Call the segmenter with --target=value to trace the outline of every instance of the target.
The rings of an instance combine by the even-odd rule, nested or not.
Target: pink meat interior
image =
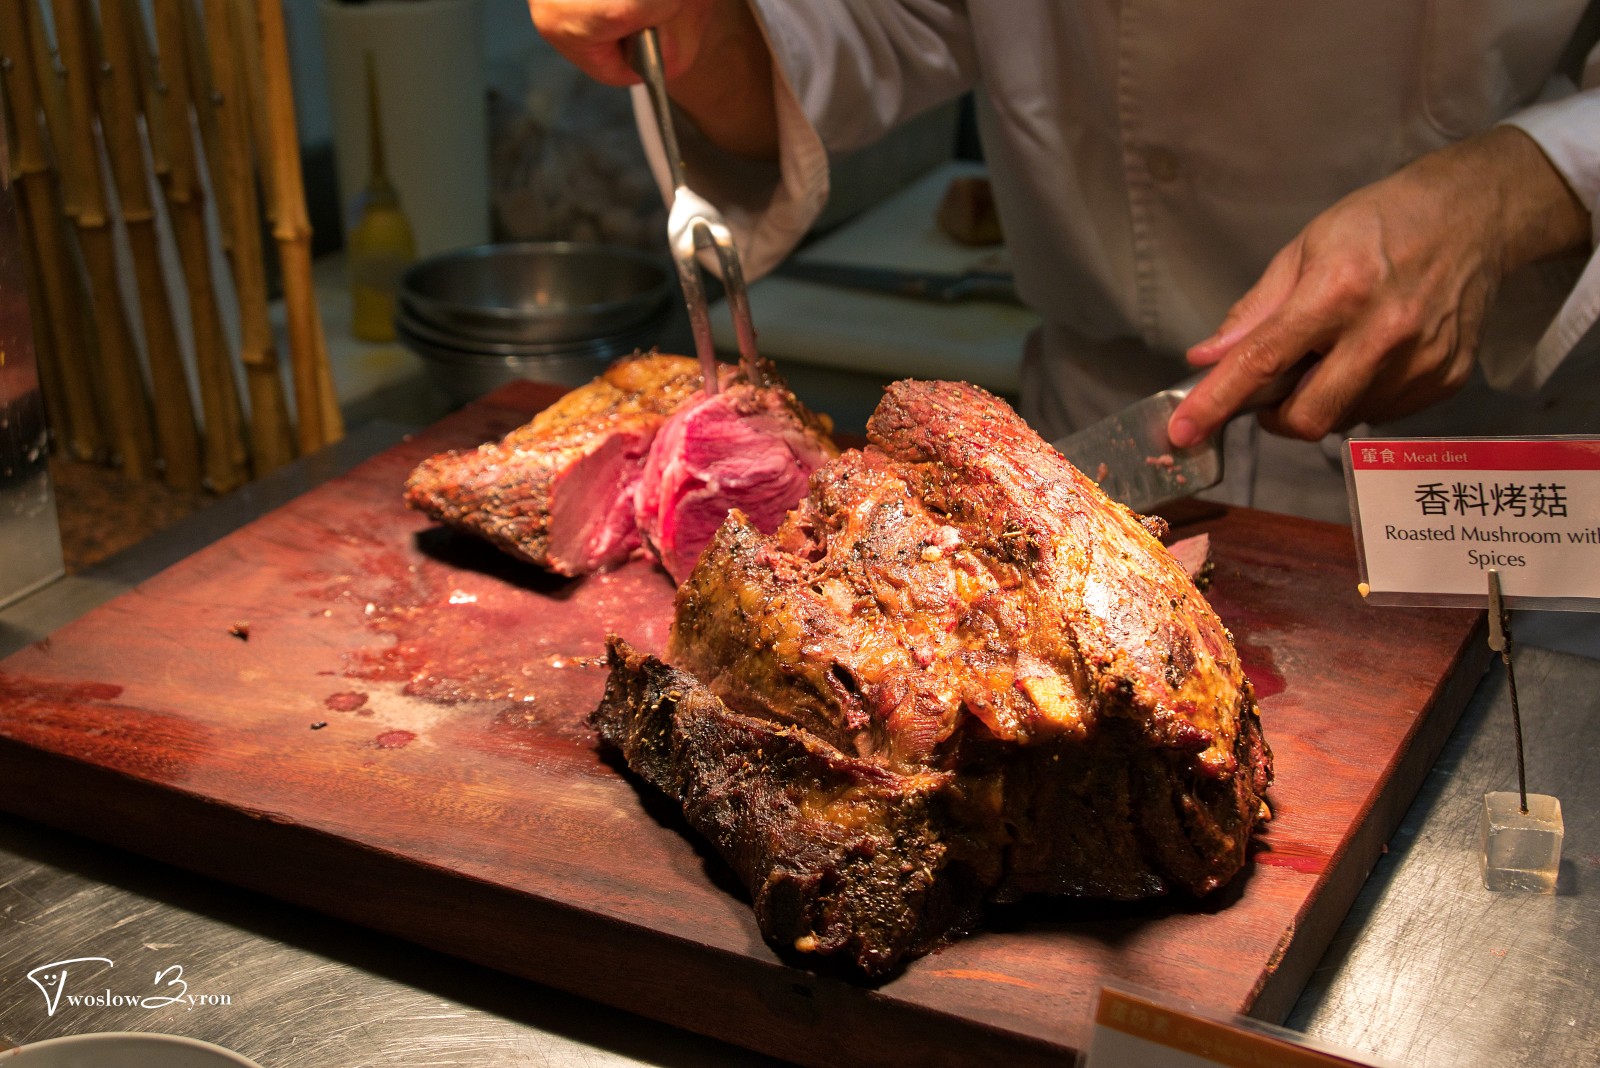
[[[829,459],[815,438],[775,391],[754,389],[743,385],[724,390],[713,397],[698,397],[674,412],[656,435],[638,483],[635,514],[641,532],[676,582],[684,580],[731,509],[738,508],[763,533],[773,532],[796,501],[805,496],[809,474]]]
[[[635,493],[653,436],[649,432],[617,432],[601,445],[560,474],[560,491],[552,496],[561,503],[550,519],[550,556],[574,564],[577,574],[621,563],[640,547],[641,539],[634,515]]]

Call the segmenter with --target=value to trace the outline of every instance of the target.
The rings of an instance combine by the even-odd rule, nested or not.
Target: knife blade
[[[1022,305],[1013,277],[1009,272],[975,269],[957,273],[937,272],[860,265],[810,259],[791,259],[778,266],[772,273],[793,279],[935,302],[948,303],[971,300],[986,300]]]
[[[1142,514],[1170,501],[1198,493],[1219,483],[1225,474],[1221,429],[1197,445],[1182,450],[1174,447],[1166,431],[1170,417],[1179,404],[1209,372],[1203,372],[1143,399],[1088,427],[1052,442],[1055,448],[1114,499]],[[1310,353],[1282,375],[1250,395],[1230,420],[1275,405],[1288,397],[1319,356]]]

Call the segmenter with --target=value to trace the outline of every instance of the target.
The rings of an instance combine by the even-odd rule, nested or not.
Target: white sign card
[[[1600,440],[1569,437],[1509,439],[1352,439],[1347,443],[1346,468],[1354,527],[1361,559],[1362,594],[1377,604],[1482,605],[1487,597],[1487,571],[1497,570],[1507,603],[1517,607],[1589,609],[1600,596]]]
[[[1374,1068],[1383,1062],[1362,1060],[1281,1028],[1197,1008],[1152,992],[1138,992],[1103,985],[1097,999],[1089,1044],[1078,1060],[1078,1068],[1344,1068]]]

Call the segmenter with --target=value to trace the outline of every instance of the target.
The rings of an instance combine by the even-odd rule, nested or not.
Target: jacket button
[[[1170,150],[1159,147],[1154,147],[1147,150],[1145,160],[1148,171],[1152,179],[1158,182],[1170,182],[1179,177],[1181,169],[1177,156]]]

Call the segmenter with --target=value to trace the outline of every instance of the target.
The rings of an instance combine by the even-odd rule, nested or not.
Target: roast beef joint
[[[763,530],[738,510],[727,516],[678,591],[669,647],[662,659],[610,638],[608,687],[590,721],[638,777],[678,801],[690,825],[712,842],[748,888],[762,935],[781,952],[826,955],[876,978],[980,925],[984,906],[1038,894],[1130,901],[1173,892],[1205,896],[1241,871],[1252,831],[1267,815],[1271,762],[1251,688],[1229,634],[1179,562],[1158,541],[1159,520],[1144,520],[1109,499],[1000,400],[967,383],[903,381],[890,386],[868,425],[869,446],[847,451],[812,474],[808,493],[777,527]]]
[[[762,935],[783,953],[828,957],[875,979],[979,926],[986,906],[1042,894],[1129,901],[1175,892],[1203,896],[1230,882],[1242,869],[1273,773],[1253,694],[1229,634],[1181,563],[1159,542],[1165,525],[1115,504],[1000,400],[971,384],[906,380],[890,386],[868,423],[866,447],[838,452],[826,421],[803,407],[767,367],[756,383],[729,366],[717,392],[704,392],[694,360],[651,353],[620,361],[498,442],[429,458],[409,478],[407,503],[537,565],[570,577],[650,556],[680,582],[664,658],[608,637],[609,678],[590,723],[642,781],[672,797],[747,886]]]

